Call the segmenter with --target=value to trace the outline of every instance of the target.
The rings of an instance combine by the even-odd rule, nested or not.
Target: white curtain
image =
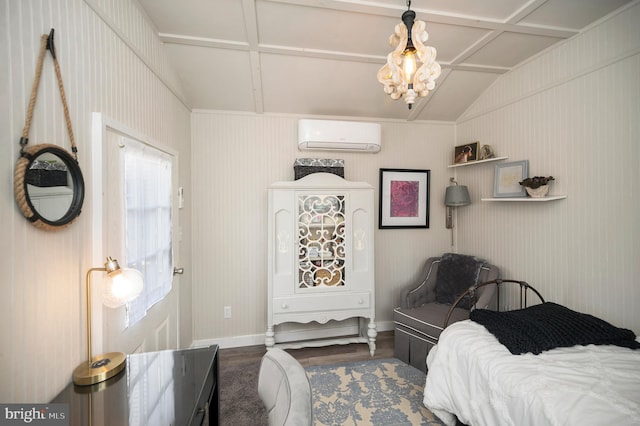
[[[131,326],[145,316],[149,308],[161,300],[171,291],[173,274],[172,253],[172,219],[171,215],[172,163],[169,155],[155,148],[129,139],[123,152],[124,182],[125,242],[126,263],[128,267],[138,269],[144,275],[144,289],[141,295],[128,304],[127,326]]]

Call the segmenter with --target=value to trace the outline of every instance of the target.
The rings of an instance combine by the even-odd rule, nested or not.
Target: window
[[[144,289],[142,294],[128,305],[126,323],[129,327],[142,319],[153,305],[160,301],[171,291],[173,275],[172,252],[172,211],[171,207],[172,181],[172,161],[170,155],[151,146],[123,137],[121,142],[122,164],[124,172],[123,187],[125,253],[127,266],[139,270],[144,275]]]

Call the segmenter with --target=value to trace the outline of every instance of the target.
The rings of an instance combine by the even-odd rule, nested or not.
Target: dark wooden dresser
[[[125,370],[107,381],[90,386],[77,386],[72,383],[50,402],[57,403],[69,403],[70,426],[83,426],[94,424],[109,426],[141,425],[158,426],[168,425],[184,426],[218,425],[219,412],[218,351],[217,344],[206,348],[152,352],[128,355]]]

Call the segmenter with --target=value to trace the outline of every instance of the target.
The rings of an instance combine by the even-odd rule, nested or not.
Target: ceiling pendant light
[[[377,78],[384,86],[385,93],[395,100],[403,97],[410,110],[417,96],[424,97],[435,87],[435,80],[441,75],[441,67],[436,61],[436,48],[424,45],[428,38],[425,21],[415,20],[416,13],[410,9],[411,1],[407,0],[407,10],[402,14],[402,22],[396,25],[394,33],[389,37],[389,43],[394,49],[387,57],[387,63],[377,72]],[[418,62],[422,63],[419,67]]]

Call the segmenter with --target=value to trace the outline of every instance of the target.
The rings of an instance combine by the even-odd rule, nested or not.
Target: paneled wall
[[[81,0],[7,0],[0,3],[0,16],[3,23],[0,30],[0,127],[4,135],[0,150],[0,216],[1,228],[0,269],[3,275],[0,285],[0,402],[47,402],[70,382],[72,369],[86,357],[84,289],[84,275],[91,265],[91,171],[91,113],[97,111],[180,152],[181,182],[189,186],[189,110],[185,107],[177,81],[166,65],[160,42],[138,8],[128,0],[109,1],[108,6],[94,9]],[[28,223],[19,211],[13,198],[13,169],[19,154],[18,142],[23,127],[42,34],[46,34],[55,27],[55,42],[87,192],[82,214],[70,227],[54,232],[38,230]],[[70,148],[50,55],[45,60],[30,137],[30,144],[51,143]],[[190,207],[188,203],[180,218],[183,225],[183,254],[190,251]],[[184,287],[189,290],[189,277],[184,275]],[[190,327],[185,338],[191,342]]]
[[[366,181],[375,187],[378,206],[379,168],[410,168],[431,170],[430,229],[375,230],[376,284],[376,314],[380,327],[389,329],[393,308],[398,303],[399,289],[414,279],[426,257],[449,250],[450,235],[444,226],[444,207],[442,202],[450,173],[446,166],[449,162],[454,138],[453,123],[428,123],[382,122],[382,150],[376,154],[337,152],[300,152],[297,147],[297,121],[303,117],[238,114],[210,111],[195,111],[192,116],[192,188],[194,208],[193,283],[194,345],[215,342],[225,346],[263,343],[266,329],[267,287],[267,188],[270,183],[280,180],[294,180],[293,164],[295,159],[304,157],[341,158],[345,160],[345,178],[354,181]],[[223,319],[223,306],[232,306],[232,319]]]
[[[638,195],[640,178],[640,29],[640,6],[636,3],[632,7],[528,62],[500,78],[465,114],[457,124],[457,144],[478,140],[495,148],[498,154],[508,156],[508,161],[529,160],[529,175],[553,175],[556,179],[551,186],[551,194],[567,194],[566,200],[543,203],[497,203],[479,201],[493,194],[494,165],[487,164],[457,169],[458,182],[469,186],[474,204],[459,210],[459,233],[460,251],[480,253],[496,262],[503,270],[503,276],[527,281],[539,289],[547,299],[599,316],[617,325],[633,329],[636,334],[640,333],[640,311],[637,306],[640,296],[640,199]]]

